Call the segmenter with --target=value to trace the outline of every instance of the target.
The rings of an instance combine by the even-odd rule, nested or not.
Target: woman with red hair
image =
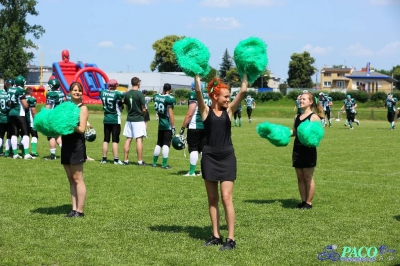
[[[241,88],[234,100],[230,104],[230,93],[228,85],[218,78],[214,78],[208,85],[208,93],[212,103],[210,107],[206,105],[203,99],[199,76],[195,76],[195,84],[196,96],[198,100],[198,107],[205,127],[206,141],[202,153],[201,169],[208,197],[209,212],[212,225],[213,235],[204,245],[207,246],[223,244],[220,250],[229,250],[235,248],[236,244],[234,236],[235,214],[233,203],[233,188],[237,170],[236,165],[236,158],[231,138],[231,122],[232,116],[246,95],[248,84],[247,79],[247,75],[245,74],[242,81]],[[228,236],[224,244],[220,234],[219,221],[219,210],[218,206],[219,198],[218,186],[220,182],[221,198],[225,213],[225,217],[228,230]]]

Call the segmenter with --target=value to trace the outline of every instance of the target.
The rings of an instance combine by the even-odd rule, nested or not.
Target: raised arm
[[[209,107],[205,104],[204,99],[202,93],[200,81],[200,78],[197,74],[194,81],[195,82],[195,86],[196,96],[198,104],[199,111],[201,115],[203,121],[207,118],[209,110]]]
[[[245,97],[247,92],[248,84],[247,78],[247,74],[244,74],[242,81],[241,88],[236,96],[229,106],[227,112],[228,110],[228,114],[230,115],[235,112],[242,101]]]

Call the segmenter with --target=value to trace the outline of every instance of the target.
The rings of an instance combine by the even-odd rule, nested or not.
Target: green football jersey
[[[176,104],[176,99],[172,96],[168,94],[163,95],[159,94],[155,94],[153,98],[154,104],[154,108],[158,115],[159,121],[158,131],[159,130],[171,130],[172,128],[170,121],[170,117],[169,114],[168,109],[171,108],[173,109],[175,104]]]
[[[346,111],[351,111],[353,110],[356,103],[357,102],[353,99],[347,100],[348,99],[344,100],[344,104]]]
[[[188,129],[204,129],[204,126],[200,112],[198,109],[197,99],[196,97],[196,93],[195,91],[191,91],[189,94],[188,104],[195,103],[196,105],[196,107],[195,112],[187,126]],[[204,101],[207,106],[211,106],[211,99],[210,99],[208,94],[207,91],[203,91],[203,95]]]
[[[8,90],[8,95],[10,103],[10,109],[9,116],[25,116],[25,110],[21,102],[21,100],[25,99],[25,92],[24,88],[17,86],[19,87],[10,87]]]
[[[51,109],[53,109],[60,104],[65,101],[65,96],[63,92],[59,90],[55,90],[57,91],[48,91],[46,95],[46,105],[50,105],[51,107]]]
[[[31,108],[36,108],[36,104],[37,102],[36,98],[30,95],[26,97],[26,99],[28,104],[28,108],[26,113],[26,117],[28,124],[29,127],[33,127],[33,117]]]
[[[142,105],[145,106],[145,100],[144,96],[142,92],[137,90],[128,90],[124,95],[123,99],[123,103],[126,104],[128,113],[127,118],[127,122],[139,122],[144,121],[144,118],[142,110]]]
[[[242,111],[242,104],[240,103],[237,109],[237,111]],[[230,102],[231,102],[235,99],[236,95],[232,95],[230,98]]]
[[[394,98],[387,98],[386,101],[386,105],[388,112],[395,112],[396,110],[397,98],[393,97]]]
[[[8,93],[4,90],[0,90],[0,123],[9,123],[8,116],[10,109],[8,106]]]
[[[254,98],[247,96],[249,97],[244,98],[246,99],[244,100],[247,107],[247,109],[252,109],[253,107],[254,102],[255,102]]]
[[[122,93],[116,90],[103,90],[100,92],[100,96],[103,106],[104,115],[103,124],[121,124],[121,110],[120,106],[122,102],[123,97]]]
[[[71,97],[70,94],[67,94],[65,97],[66,102],[67,101],[71,101]]]

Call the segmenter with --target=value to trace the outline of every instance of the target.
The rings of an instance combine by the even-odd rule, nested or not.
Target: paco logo
[[[318,259],[322,261],[325,260],[338,261],[338,260],[350,262],[373,262],[378,260],[381,261],[386,260],[386,259],[390,261],[394,259],[393,253],[397,250],[391,249],[387,245],[382,245],[378,247],[374,246],[367,247],[367,246],[356,247],[344,246],[342,251],[340,255],[336,250],[338,251],[336,245],[329,245],[324,247],[324,251],[318,254]]]

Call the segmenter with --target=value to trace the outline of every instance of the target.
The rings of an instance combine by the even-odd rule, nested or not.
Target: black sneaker
[[[129,161],[123,161],[123,165],[129,165],[130,164]]]
[[[312,205],[308,204],[309,203],[304,203],[304,205],[300,208],[303,209],[312,209]]]
[[[227,238],[226,241],[220,249],[221,251],[226,250],[231,250],[235,248],[236,248],[236,242],[233,240],[229,238]]]
[[[147,164],[143,161],[142,163],[138,163],[138,166],[147,166]]]
[[[172,168],[168,165],[164,166],[161,166],[162,169],[170,169]]]
[[[76,211],[75,210],[71,210],[66,216],[67,217],[74,217],[76,213]]]
[[[219,238],[214,237],[216,236],[212,236],[208,241],[203,244],[203,246],[221,245],[222,245],[222,239],[221,237]]]
[[[303,207],[303,205],[307,202],[303,201],[297,205],[296,208],[300,208],[299,209]]]
[[[71,217],[84,217],[85,216],[84,213],[82,213],[75,211],[75,214]]]

